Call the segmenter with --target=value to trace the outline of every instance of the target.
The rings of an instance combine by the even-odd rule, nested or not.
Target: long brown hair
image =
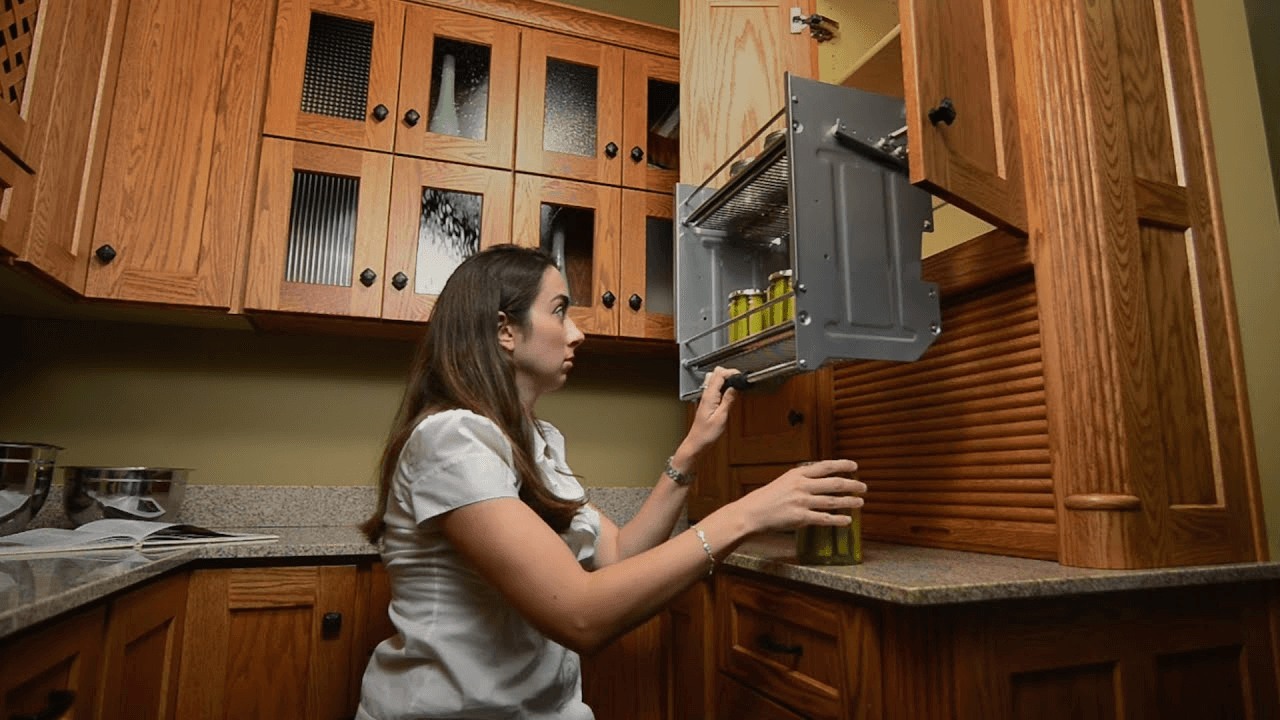
[[[545,270],[555,266],[554,260],[542,250],[501,244],[482,251],[463,261],[448,279],[435,304],[427,327],[416,351],[408,386],[381,459],[378,510],[360,527],[373,543],[382,536],[388,496],[402,449],[420,421],[433,413],[451,409],[467,409],[494,422],[510,441],[521,499],[558,533],[564,532],[583,501],[561,500],[547,486],[533,459],[534,419],[520,401],[511,359],[498,342],[499,313],[505,314],[507,321],[528,330],[530,308],[538,296]]]

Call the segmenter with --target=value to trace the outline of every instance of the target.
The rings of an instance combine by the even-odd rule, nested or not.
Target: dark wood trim
[[[629,20],[586,9],[546,0],[411,0],[416,3],[489,17],[533,28],[571,35],[622,47],[674,58],[679,57],[679,34],[676,30],[638,21]]]
[[[944,301],[949,297],[1031,270],[1033,266],[1026,239],[1004,230],[996,229],[926,258],[922,261],[922,278],[928,281],[938,283],[941,295]]]

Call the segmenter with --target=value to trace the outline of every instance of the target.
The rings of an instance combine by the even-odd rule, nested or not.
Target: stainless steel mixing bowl
[[[40,443],[0,442],[0,536],[22,531],[44,504],[52,481],[56,456],[61,447]]]
[[[113,518],[169,522],[176,522],[190,469],[179,468],[66,466],[64,493],[64,504],[67,516],[76,527],[98,519]]]

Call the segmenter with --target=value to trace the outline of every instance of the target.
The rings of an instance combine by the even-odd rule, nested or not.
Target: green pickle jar
[[[764,327],[763,316],[767,313],[759,312],[747,316],[750,310],[760,307],[766,300],[766,292],[755,289],[742,289],[730,293],[728,306],[730,319],[741,318],[731,323],[729,327],[729,341],[733,343],[762,331]]]
[[[860,564],[862,560],[861,521],[861,507],[843,511],[851,516],[852,522],[847,526],[802,526],[796,530],[796,554],[798,562],[805,565],[847,565]],[[852,477],[856,479],[856,472]]]
[[[771,273],[768,278],[769,283],[767,297],[767,301],[772,301],[792,292],[792,270],[787,269]],[[772,306],[769,311],[771,317],[769,325],[773,326],[791,322],[794,316],[794,296]]]

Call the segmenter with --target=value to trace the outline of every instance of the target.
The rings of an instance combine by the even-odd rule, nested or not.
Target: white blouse
[[[500,497],[518,498],[519,482],[515,474],[510,445],[498,427],[486,418],[466,410],[449,410],[429,416],[416,427],[401,453],[387,501],[382,557],[391,580],[390,618],[398,633],[377,645],[363,678],[358,720],[395,720],[403,718],[484,718],[593,720],[594,715],[582,700],[579,656],[544,636],[528,622],[466,560],[439,530],[438,515],[472,503]],[[581,499],[586,493],[565,462],[564,438],[551,424],[539,421],[542,433],[534,432],[535,460],[549,488],[563,499]],[[593,569],[601,519],[594,509],[584,504],[562,537],[584,567]]]

